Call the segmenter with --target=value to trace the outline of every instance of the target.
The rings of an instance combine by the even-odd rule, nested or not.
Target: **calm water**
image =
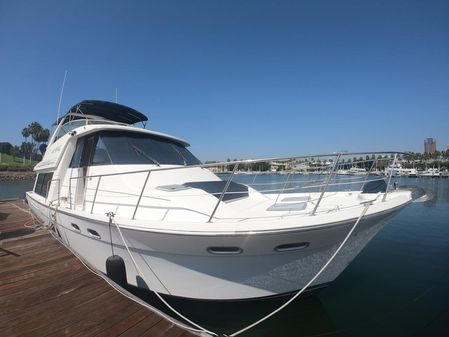
[[[400,185],[418,185],[423,187],[434,195],[433,199],[424,203],[414,203],[402,210],[368,245],[343,273],[329,286],[316,294],[299,299],[282,312],[242,336],[393,336],[449,336],[449,179],[413,178],[404,178],[396,180]],[[214,305],[199,303],[174,302],[173,305],[193,320],[205,325],[214,331],[231,333],[250,323],[283,302],[275,302],[260,304],[237,303]],[[0,183],[0,198],[19,196],[32,187],[32,182],[15,184]],[[287,177],[278,175],[259,177],[255,182],[267,183],[281,181]],[[252,182],[253,177],[248,176],[237,176],[240,181]],[[317,179],[308,176],[308,180]]]
[[[15,198],[19,197],[20,198],[24,198],[25,196],[25,192],[28,191],[32,190],[34,185],[34,180],[26,180],[28,181],[12,182],[4,182],[0,181],[0,199]]]

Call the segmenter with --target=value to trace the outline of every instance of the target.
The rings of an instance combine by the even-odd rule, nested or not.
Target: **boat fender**
[[[116,283],[122,287],[125,288],[127,284],[127,280],[125,264],[124,260],[119,256],[117,255],[113,255],[109,257],[108,257],[106,261],[106,272],[108,277]]]

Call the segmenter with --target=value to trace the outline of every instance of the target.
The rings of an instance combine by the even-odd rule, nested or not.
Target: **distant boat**
[[[394,176],[403,177],[417,177],[418,175],[418,171],[414,168],[403,168],[401,164],[397,164],[393,166],[389,166],[385,171],[385,175],[389,175],[390,171],[392,171],[392,175]]]
[[[349,169],[341,169],[337,171],[337,174],[342,175],[366,175],[367,172],[366,169],[353,166]]]
[[[441,174],[440,170],[435,168],[429,168],[422,172],[421,175],[423,177],[439,177]]]

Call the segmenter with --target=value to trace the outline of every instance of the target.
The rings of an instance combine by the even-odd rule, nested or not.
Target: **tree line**
[[[0,152],[8,154],[12,156],[14,161],[18,157],[23,157],[23,161],[29,160],[30,162],[33,160],[41,160],[42,156],[43,149],[40,147],[43,143],[47,142],[50,136],[50,130],[42,127],[42,125],[37,122],[32,122],[22,129],[21,133],[24,139],[24,140],[20,146],[14,146],[9,143],[0,143]]]

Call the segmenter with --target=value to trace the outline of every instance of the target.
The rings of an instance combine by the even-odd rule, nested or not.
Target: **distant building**
[[[429,153],[431,154],[435,153],[436,149],[436,140],[433,138],[426,138],[424,141],[424,151],[425,153]]]

